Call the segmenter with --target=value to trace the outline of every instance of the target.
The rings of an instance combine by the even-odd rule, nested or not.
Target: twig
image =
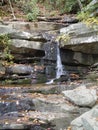
[[[16,19],[14,12],[12,5],[11,0],[8,0],[10,5],[11,10],[12,12],[13,20],[17,20]]]
[[[78,3],[81,10],[81,12],[83,8],[83,4],[82,6],[81,0],[77,0]]]

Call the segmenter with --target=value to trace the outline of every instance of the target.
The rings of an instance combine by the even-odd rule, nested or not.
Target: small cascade
[[[59,42],[57,40],[57,63],[56,70],[57,68],[56,75],[56,79],[59,79],[61,75],[63,75],[64,74],[63,67],[61,60],[60,51],[59,46]]]
[[[63,66],[61,60],[60,52],[59,45],[59,41],[57,41],[57,56],[56,69],[56,78],[52,79],[48,82],[45,83],[48,84],[52,84],[53,83],[55,79],[58,79],[62,76],[60,75],[65,75],[66,73],[67,72],[63,71]]]

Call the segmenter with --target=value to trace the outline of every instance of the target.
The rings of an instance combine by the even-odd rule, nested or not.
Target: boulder
[[[48,126],[52,127],[51,126],[53,127],[50,129],[56,130],[60,130],[60,129],[64,130],[69,124],[69,120],[73,120],[72,119],[71,115],[70,117],[68,113],[64,113],[58,112],[60,113],[52,112],[47,112],[33,111],[29,111],[28,114],[31,120],[32,119],[36,119],[36,118],[43,121],[43,122],[47,122],[51,125]]]
[[[42,112],[46,111],[51,112],[59,112],[68,113],[66,112],[71,113],[77,111],[78,111],[78,107],[76,107],[69,103],[68,105],[65,100],[64,100],[62,95],[58,95],[54,94],[52,95],[47,95],[47,98],[43,96],[44,97],[38,97],[35,99],[33,99],[33,102],[35,106],[35,109],[38,111],[42,111]]]
[[[30,41],[26,40],[12,39],[11,42],[12,43],[10,47],[12,54],[14,54],[14,56],[17,56],[17,53],[19,55],[20,54],[26,56],[27,55],[31,57],[32,56],[36,56],[43,57],[45,54],[44,50],[42,50],[43,43],[41,42]]]
[[[21,31],[27,31],[32,33],[35,32],[47,31],[52,30],[56,30],[62,28],[60,27],[64,27],[65,26],[60,23],[48,22],[42,22],[44,21],[40,22],[30,22],[32,23],[28,22],[20,22],[20,23],[16,21],[17,22],[8,22],[8,24],[12,26],[13,29]]]
[[[23,124],[13,123],[11,124],[7,124],[3,125],[2,129],[13,129],[11,130],[15,129],[22,130],[28,128]]]
[[[65,127],[69,126],[70,122],[77,117],[83,113],[89,110],[88,108],[84,107],[85,108],[80,108],[66,101],[62,95],[51,94],[49,95],[45,95],[47,96],[40,95],[40,97],[35,97],[37,98],[33,99],[33,104],[34,102],[35,110],[38,112],[36,113],[35,113],[35,117],[37,114],[39,119],[43,119],[44,121],[48,120],[50,122],[54,125],[55,125],[56,128],[54,129],[59,130],[60,128],[62,129],[67,128]],[[34,114],[34,113],[35,112],[32,112],[30,114],[32,118]]]
[[[9,33],[9,37],[12,39],[17,39],[24,40],[37,41],[41,42],[45,42],[48,40],[40,33],[32,33],[25,31],[14,31],[16,32]]]
[[[70,50],[66,49],[62,49],[60,50],[61,52],[61,58],[63,63],[68,64],[74,65],[73,64],[77,65],[75,64],[80,65],[91,65],[97,61],[98,59],[96,59],[97,57],[95,59],[95,56],[91,54],[81,53],[82,52],[77,52]]]
[[[72,130],[85,130],[83,129],[88,130],[98,130],[98,105],[89,111],[85,113],[71,122],[71,126]]]
[[[11,39],[20,39],[34,41],[32,40],[36,41],[40,41],[45,42],[48,40],[51,40],[54,34],[56,35],[57,33],[57,31],[55,31],[55,27],[58,27],[59,30],[58,24],[56,25],[53,23],[46,23],[48,22],[44,23],[39,23],[41,22],[35,23],[38,24],[38,28],[37,28],[38,31],[35,30],[37,29],[34,30],[33,30],[34,28],[31,27],[34,26],[34,23],[31,24],[31,23],[22,22],[18,23],[20,22],[16,22],[6,23],[5,21],[5,24],[0,24],[0,35],[3,34],[8,34]],[[45,29],[46,30],[44,32],[43,29]],[[46,32],[49,31],[49,33]],[[41,27],[41,31],[40,29]],[[46,29],[44,28],[46,28],[48,29]],[[45,27],[42,27],[43,26]],[[49,30],[48,28],[49,27]]]
[[[79,106],[86,107],[90,107],[94,106],[97,100],[97,97],[96,90],[92,89],[87,89],[85,86],[81,86],[73,90],[63,91],[62,94],[64,94],[65,98],[67,99],[73,103]]]
[[[19,74],[27,75],[32,73],[33,71],[33,67],[30,66],[30,65],[16,64],[14,65],[8,66],[6,69],[6,73],[9,74],[18,74],[21,75]]]
[[[4,25],[0,24],[0,35],[4,34],[8,34],[14,32],[15,32],[15,31],[10,24],[8,25]]]
[[[97,36],[98,32],[98,28],[96,25],[96,28],[90,27],[88,26],[84,23],[80,22],[80,23],[73,24],[67,27],[60,29],[60,34],[64,36],[64,39],[62,37],[61,41],[61,48],[65,49],[69,49],[77,52],[80,52],[88,54],[98,54],[98,34]]]

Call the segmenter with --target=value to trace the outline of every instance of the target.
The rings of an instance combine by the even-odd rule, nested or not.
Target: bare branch
[[[83,9],[83,4],[82,6],[81,0],[77,0],[78,3],[81,10]]]
[[[15,16],[13,7],[12,6],[11,0],[8,0],[10,5],[10,6],[12,12],[13,20],[16,20],[16,16]]]

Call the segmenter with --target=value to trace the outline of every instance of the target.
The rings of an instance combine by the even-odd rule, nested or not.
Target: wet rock
[[[11,128],[10,125],[15,123],[16,122],[20,124],[22,124],[28,128],[37,128],[41,129],[46,130],[46,128],[50,128],[56,130],[64,129],[68,126],[69,126],[71,121],[73,120],[78,116],[79,116],[90,109],[89,108],[83,107],[82,108],[74,105],[71,103],[65,100],[64,96],[59,94],[50,94],[48,95],[35,93],[33,92],[30,93],[31,90],[36,90],[37,85],[33,86],[35,85],[27,87],[22,87],[18,89],[17,87],[12,89],[11,87],[9,92],[9,88],[4,90],[0,92],[2,93],[3,91],[3,98],[1,95],[1,100],[3,101],[0,107],[1,113],[0,124],[3,124],[3,126],[8,126],[8,128]],[[35,119],[42,122],[46,122],[44,124],[38,125],[39,123],[33,126],[34,121]],[[42,88],[44,89],[48,88],[47,92],[49,90],[49,86],[46,86],[46,88],[43,87],[45,87],[43,84]],[[70,88],[66,86],[65,86],[64,90],[65,89],[72,89],[72,85]],[[3,122],[7,120],[8,122],[8,124],[6,124]],[[41,89],[41,87],[39,84],[38,88]],[[53,86],[50,86],[51,90]],[[7,92],[10,95],[6,95]],[[27,120],[25,122],[24,118],[25,119]],[[31,124],[29,127],[28,124]],[[28,118],[25,118],[26,116]],[[57,86],[59,87],[61,86]],[[62,87],[64,87],[63,85]],[[57,88],[59,89],[61,88]],[[4,91],[5,90],[7,91]]]
[[[45,83],[47,80],[47,78],[45,74],[42,74],[40,73],[36,75],[36,83],[39,83],[37,84],[41,83]]]
[[[13,112],[9,112],[4,114],[3,117],[12,117],[10,116],[15,117],[24,117],[24,115],[23,114],[18,112],[19,111],[15,111]]]
[[[66,125],[67,127],[69,123],[68,123],[70,119],[71,121],[72,117],[68,116],[70,115],[66,113],[67,114],[63,113],[57,113],[53,112],[55,113],[51,112],[44,112],[34,111],[36,112],[31,111],[27,114],[31,117],[30,118],[34,117],[32,118],[36,118],[36,117],[41,120],[45,122],[51,123],[50,124],[50,129],[52,125],[52,129],[57,130],[63,129],[62,130],[66,128]],[[67,122],[65,121],[68,120]]]
[[[97,130],[98,128],[98,123],[97,119],[98,115],[98,106],[95,107],[91,110],[85,113],[71,122],[71,124],[72,130],[85,130],[83,129],[90,130]]]
[[[49,97],[49,96],[46,98],[37,98],[33,100],[34,106],[35,104],[35,109],[41,112],[47,111],[48,112],[60,112],[67,113],[71,116],[73,117],[73,115],[76,117],[79,115],[77,114],[81,114],[86,111],[90,109],[85,107],[84,108],[80,108],[76,106],[75,106],[68,102],[63,100],[63,96],[61,100],[60,96],[59,95],[57,101],[56,98],[58,96],[51,95],[54,97]]]
[[[35,110],[35,106],[32,100],[32,99],[25,98],[20,100],[19,101],[18,97],[10,97],[6,99],[5,100],[7,101],[2,101],[0,104],[0,109],[1,107],[0,111],[0,115],[9,116],[13,117],[13,114],[15,118],[17,116],[18,118],[18,113],[16,112],[21,111]]]
[[[55,112],[68,112],[68,111],[72,112],[77,110],[77,107],[72,106],[74,105],[68,104],[67,105],[66,101],[64,101],[63,96],[58,95],[57,97],[57,95],[53,94],[54,95],[47,95],[46,97],[42,96],[44,97],[39,97],[35,99],[33,99],[33,104],[34,102],[35,108],[36,110],[44,112],[44,111]],[[58,97],[58,100],[57,98]]]
[[[6,113],[10,112],[14,111],[12,112],[17,111],[17,109],[16,105],[17,107],[16,102],[4,102],[4,101],[0,103],[0,109],[1,107],[0,114],[2,115]]]
[[[11,130],[16,129],[22,130],[28,128],[23,124],[11,123],[13,124],[7,124],[3,125],[2,129],[13,129]]]
[[[48,42],[44,44],[43,48],[45,51],[45,56],[42,58],[45,60],[50,61],[51,64],[51,61],[56,61],[57,55],[56,51],[57,53],[57,45],[56,44],[51,42]]]
[[[68,126],[68,125],[71,121],[72,120],[81,114],[89,110],[88,108],[82,108],[82,109],[78,107],[73,105],[70,103],[66,101],[65,100],[61,95],[55,95],[51,94],[53,95],[48,95],[44,97],[45,96],[41,96],[35,99],[33,99],[33,102],[35,106],[35,110],[38,111],[38,114],[36,113],[35,114],[35,118],[36,116],[36,114],[39,116],[37,118],[42,119],[45,121],[46,121],[46,116],[47,118],[47,120],[52,124],[56,125],[56,130],[59,130],[60,128],[64,129],[63,128]],[[57,115],[56,117],[56,113],[58,113]],[[64,117],[61,116],[63,115]]]
[[[23,111],[28,110],[26,111],[31,110],[35,110],[35,106],[32,100],[33,99],[25,98],[21,100],[17,100],[19,101],[19,104],[17,106],[18,110],[25,110]]]
[[[64,94],[65,98],[66,98],[70,101],[76,104],[77,105],[85,107],[90,107],[94,106],[97,100],[96,90],[92,89],[93,90],[88,89],[87,90],[85,86],[80,86],[82,87],[78,87],[78,88],[73,90],[63,91],[62,94]]]
[[[30,65],[16,64],[14,65],[12,65],[7,68],[6,71],[7,74],[17,74],[24,75],[28,75],[32,73],[33,73],[33,67],[30,66]]]

